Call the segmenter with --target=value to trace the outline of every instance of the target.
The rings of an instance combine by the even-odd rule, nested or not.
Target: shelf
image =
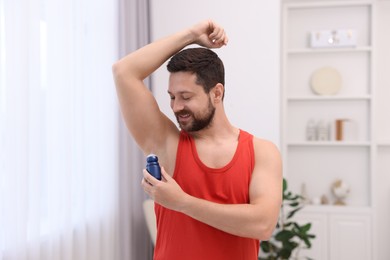
[[[369,147],[371,144],[368,142],[351,142],[333,141],[305,141],[301,142],[289,142],[288,141],[287,146],[300,146],[304,147],[305,146],[309,147],[318,146],[338,146],[343,147],[347,146],[364,147]]]
[[[388,142],[377,142],[377,146],[384,147],[390,147],[390,141],[386,141]]]
[[[338,7],[359,6],[367,6],[372,4],[372,1],[352,1],[349,0],[345,1],[340,1],[318,2],[307,2],[293,3],[289,3],[285,4],[286,8],[292,9],[297,8],[301,9],[304,8],[313,8],[334,7]]]
[[[371,99],[371,96],[369,95],[364,95],[362,96],[301,96],[289,97],[288,96],[287,101],[354,101],[367,100],[367,101]]]
[[[359,214],[368,214],[372,212],[372,208],[368,207],[360,206],[345,206],[325,205],[310,205],[310,204],[305,206],[302,210],[302,212],[309,213],[338,213]]]
[[[349,52],[368,52],[372,51],[372,48],[369,46],[364,46],[366,47],[346,48],[309,48],[295,49],[291,49],[287,50],[287,54],[308,54],[329,53]]]

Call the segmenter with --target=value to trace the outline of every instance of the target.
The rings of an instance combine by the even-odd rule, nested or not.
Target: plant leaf
[[[265,253],[269,253],[270,251],[270,242],[266,241],[262,241],[260,245],[263,252],[264,251]]]
[[[311,248],[311,243],[307,237],[302,237],[301,239],[303,240],[307,248]]]
[[[299,225],[299,224],[294,222],[293,224],[296,231],[298,233],[304,236],[306,236],[308,231],[309,231],[311,227],[311,223],[308,223],[303,225]]]
[[[296,207],[300,205],[300,202],[293,202],[289,204],[289,206],[294,207]]]
[[[292,222],[286,222],[284,225],[285,229],[287,227],[289,227],[295,223]]]
[[[275,235],[275,239],[278,241],[287,241],[294,237],[294,233],[288,230],[282,230]]]
[[[305,233],[306,233],[310,230],[311,226],[311,223],[308,223],[300,227],[301,231]]]
[[[281,252],[280,253],[281,259],[289,259],[292,253],[292,251],[285,248],[282,248]]]
[[[293,217],[295,213],[302,209],[304,207],[299,207],[289,212],[288,216],[287,214],[287,219],[289,219]]]

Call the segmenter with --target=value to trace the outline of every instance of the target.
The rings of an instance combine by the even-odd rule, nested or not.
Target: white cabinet
[[[351,186],[351,192],[346,204],[353,206],[368,207],[372,205],[371,197],[372,123],[373,104],[372,47],[372,16],[373,4],[369,2],[339,1],[335,2],[324,1],[320,2],[287,3],[283,4],[282,69],[282,146],[286,175],[289,180],[290,187],[296,192],[300,191],[302,184],[306,184],[308,195],[313,198],[325,195],[331,200],[330,186],[337,179],[341,179]],[[356,36],[356,42],[354,47],[341,47],[313,48],[310,44],[310,36],[312,32],[349,30]],[[342,79],[336,94],[317,94],[315,84],[311,81],[314,75],[328,68],[332,68],[334,73],[330,75],[322,73],[320,84],[327,84],[332,87],[332,77],[338,77]],[[336,140],[336,120],[344,120],[343,140]],[[308,140],[307,129],[310,122],[314,122],[317,140]],[[319,136],[320,125],[326,131],[325,138]]]
[[[309,257],[312,259],[321,260],[325,260],[329,259],[328,228],[328,218],[326,214],[322,214],[315,211],[308,212],[306,208],[305,211],[295,216],[296,221],[300,224],[305,224],[310,222],[312,225],[310,230],[310,234],[315,234],[316,238],[312,240],[312,247],[308,250],[303,248],[299,254],[300,258],[306,259],[303,257]]]
[[[337,208],[317,207],[313,206],[307,208],[297,216],[297,221],[301,223],[312,223],[312,233],[316,234],[316,238],[313,240],[313,244],[311,250],[303,250],[299,253],[301,257],[309,257],[318,260],[343,260],[347,259],[362,260],[372,259],[372,247],[371,214],[369,210],[363,209],[353,209]]]
[[[283,1],[282,10],[282,87],[281,91],[282,117],[282,151],[285,175],[289,182],[289,187],[296,193],[300,193],[304,183],[309,199],[316,201],[323,196],[329,200],[330,205],[308,206],[308,209],[296,216],[301,220],[311,220],[316,237],[312,249],[304,254],[316,259],[373,259],[373,246],[371,242],[373,237],[372,219],[373,219],[375,167],[376,158],[375,125],[376,96],[375,91],[375,76],[373,72],[375,55],[373,30],[376,1],[294,1]],[[350,185],[350,193],[346,199],[346,206],[332,206],[335,200],[330,187],[337,178],[344,181]],[[352,46],[343,46],[341,33],[347,31],[356,39]],[[310,41],[315,37],[321,42],[321,37],[328,37],[329,46],[318,48]],[[336,127],[336,120],[343,120],[342,139]],[[314,140],[308,136],[313,124],[316,135]],[[334,93],[327,93],[331,88],[336,89]],[[312,80],[319,75],[321,80]]]
[[[364,214],[360,213],[358,214],[331,214],[329,224],[330,228],[330,232],[329,236],[330,240],[330,259],[335,260],[343,260],[348,259],[361,260],[372,259],[371,248],[372,239],[371,238],[371,219],[370,214]]]
[[[390,225],[389,221],[390,217],[390,145],[383,145],[378,148],[376,179],[375,200],[376,202],[375,209],[375,213],[374,224],[377,230],[376,235],[374,239],[376,246],[377,258],[375,259],[382,260],[386,260],[390,259],[390,249],[389,245],[390,237]]]

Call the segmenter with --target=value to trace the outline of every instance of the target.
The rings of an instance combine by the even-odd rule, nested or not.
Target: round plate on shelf
[[[337,69],[330,67],[323,67],[313,72],[310,82],[311,87],[314,92],[319,95],[333,95],[337,93],[341,88],[342,84],[342,79],[341,75]]]

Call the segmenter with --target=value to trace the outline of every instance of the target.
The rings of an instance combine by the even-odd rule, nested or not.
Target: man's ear
[[[213,91],[213,98],[215,103],[218,103],[222,101],[223,100],[224,90],[224,85],[220,83],[217,83],[214,87],[212,91]]]

